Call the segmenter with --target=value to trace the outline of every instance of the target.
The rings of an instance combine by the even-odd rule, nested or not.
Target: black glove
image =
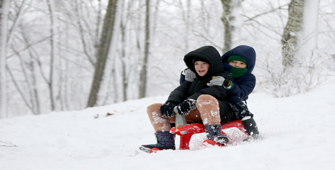
[[[172,103],[168,102],[167,102],[160,107],[161,116],[164,117],[168,118],[171,117],[175,116],[175,114],[174,110],[173,110],[176,105]]]
[[[176,107],[177,110],[180,115],[187,115],[191,112],[189,111],[196,109],[196,100],[192,99],[187,99],[185,100],[177,106]]]

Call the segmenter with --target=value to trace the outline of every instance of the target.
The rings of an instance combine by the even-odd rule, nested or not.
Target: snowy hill
[[[173,169],[248,169],[261,170],[276,169],[280,170],[287,169],[321,169],[326,170],[335,169],[335,122],[335,100],[334,79],[308,93],[285,98],[274,98],[261,92],[251,94],[248,101],[249,107],[254,114],[264,139],[260,141],[246,142],[240,145],[221,148],[216,147],[204,148],[197,146],[199,138],[192,139],[191,151],[178,150],[174,151],[165,151],[154,154],[148,154],[138,150],[140,144],[156,143],[154,132],[146,114],[146,108],[149,104],[157,102],[164,102],[167,96],[162,96],[137,100],[101,107],[87,109],[80,111],[53,113],[39,116],[28,116],[5,119],[0,120],[0,170],[93,170],[146,169],[158,169],[162,170]],[[113,114],[107,117],[107,113]],[[15,147],[8,147],[15,144]]]

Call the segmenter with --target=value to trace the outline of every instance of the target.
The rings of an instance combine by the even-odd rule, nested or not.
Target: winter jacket
[[[248,70],[246,74],[238,78],[234,79],[234,88],[229,90],[228,93],[231,95],[235,96],[239,96],[241,99],[246,100],[248,99],[248,95],[252,92],[255,86],[256,82],[256,78],[252,73],[253,70],[255,66],[256,59],[256,55],[255,51],[252,47],[244,45],[240,45],[223,54],[222,59],[222,64],[223,62],[225,72],[229,72],[232,66],[226,63],[227,59],[232,55],[236,55],[241,57],[246,60],[248,68]]]
[[[192,70],[198,77],[192,82],[186,81],[170,93],[167,101],[176,104],[176,105],[189,98],[195,100],[202,94],[206,94],[210,95],[214,97],[218,100],[223,100],[227,95],[227,91],[221,86],[207,86],[207,84],[212,78],[212,76],[224,76],[223,70],[223,66],[221,61],[221,57],[218,51],[214,47],[210,46],[205,46],[190,52],[184,56],[184,61],[188,68]],[[208,63],[210,65],[207,74],[201,78],[196,72],[194,66],[194,58],[197,58]]]

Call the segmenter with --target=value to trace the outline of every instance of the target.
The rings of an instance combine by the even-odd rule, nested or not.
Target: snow
[[[311,92],[284,98],[275,98],[270,95],[260,92],[253,93],[249,96],[248,105],[254,115],[264,140],[245,142],[239,145],[221,148],[217,147],[199,147],[201,137],[197,136],[192,140],[191,150],[164,151],[154,154],[147,154],[137,149],[142,144],[155,143],[154,131],[146,114],[146,108],[150,103],[164,102],[167,96],[160,96],[129,101],[102,107],[90,108],[81,111],[63,112],[55,112],[38,116],[29,116],[0,119],[0,170],[35,170],[39,169],[58,170],[89,170],[96,169],[100,170],[121,169],[212,169],[227,169],[232,170],[236,169],[267,170],[298,169],[311,170],[318,169],[329,170],[335,168],[335,148],[334,144],[335,136],[335,111],[335,92],[333,88],[335,84],[335,79],[331,79],[319,86]],[[3,146],[5,142],[15,144],[16,147]],[[107,113],[113,114],[107,117]]]

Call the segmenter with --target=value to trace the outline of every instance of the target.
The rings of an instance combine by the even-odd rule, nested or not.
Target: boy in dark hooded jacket
[[[205,126],[206,135],[208,139],[224,146],[229,140],[227,136],[221,133],[221,123],[226,123],[232,121],[234,116],[227,100],[226,101],[227,92],[226,88],[222,86],[208,86],[208,84],[212,79],[213,76],[224,76],[220,53],[212,46],[205,46],[185,54],[184,60],[187,67],[195,73],[196,77],[192,82],[186,81],[170,93],[167,101],[163,104],[158,103],[148,106],[147,111],[150,120],[156,132],[157,144],[142,145],[140,149],[147,152],[154,148],[162,149],[175,149],[175,143],[173,134],[169,133],[171,127],[170,123],[175,121],[175,117],[176,113],[185,116],[187,122],[202,122]]]
[[[253,115],[248,109],[246,102],[248,96],[253,90],[255,86],[256,79],[252,72],[254,68],[256,59],[256,55],[255,51],[252,47],[244,45],[240,45],[229,51],[225,53],[222,57],[222,61],[224,68],[224,72],[230,74],[223,76],[218,76],[214,79],[213,79],[207,84],[210,86],[223,86],[227,91],[228,95],[227,99],[230,103],[232,108],[236,114],[237,118],[241,120],[249,136],[255,139],[259,138],[259,132],[255,120],[253,119]],[[181,83],[186,80],[187,81],[193,81],[194,74],[189,70],[184,70],[184,74],[182,74],[180,81]]]

